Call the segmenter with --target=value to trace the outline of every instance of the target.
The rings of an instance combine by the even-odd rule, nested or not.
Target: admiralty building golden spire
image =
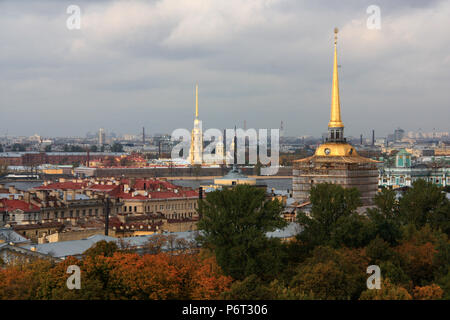
[[[374,196],[377,191],[378,179],[377,161],[359,156],[354,147],[347,143],[344,134],[344,125],[341,118],[341,113],[339,91],[338,62],[337,55],[337,40],[338,28],[334,29],[334,54],[330,119],[328,125],[328,136],[325,143],[321,144],[316,150],[314,155],[307,158],[294,161],[293,174],[293,195],[295,200],[300,203],[307,202],[311,188],[314,184],[329,182],[341,185],[346,188],[355,187],[360,191],[363,205],[370,205]]]

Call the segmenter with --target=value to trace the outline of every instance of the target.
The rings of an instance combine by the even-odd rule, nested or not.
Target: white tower
[[[190,157],[190,161],[191,165],[202,165],[203,161],[203,145],[202,122],[198,118],[198,83],[196,86],[195,98],[196,96],[195,105],[195,115],[194,126],[192,130],[191,136]]]

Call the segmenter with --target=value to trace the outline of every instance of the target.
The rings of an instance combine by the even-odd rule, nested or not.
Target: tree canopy
[[[239,185],[233,188],[215,191],[208,193],[205,200],[199,203],[199,212],[202,218],[197,225],[202,232],[202,236],[198,239],[203,245],[212,249],[215,253],[218,262],[226,274],[241,280],[252,274],[256,274],[264,278],[273,276],[273,274],[281,269],[281,252],[279,248],[280,244],[278,239],[267,238],[266,233],[285,226],[285,222],[281,216],[282,206],[279,201],[266,198],[265,191],[255,187],[244,185]]]

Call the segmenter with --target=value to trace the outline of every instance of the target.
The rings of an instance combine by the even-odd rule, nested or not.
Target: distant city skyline
[[[68,30],[66,26],[67,8],[72,1],[6,1],[0,3],[4,17],[0,22],[0,66],[0,136],[31,136],[37,133],[44,137],[85,136],[88,131],[95,133],[101,128],[121,134],[140,134],[144,126],[147,134],[170,133],[177,128],[191,129],[194,116],[194,88],[198,81],[200,115],[204,128],[220,128],[244,127],[244,119],[248,128],[278,128],[283,120],[285,136],[320,136],[326,131],[331,99],[331,83],[332,49],[329,45],[336,25],[340,30],[339,54],[342,115],[348,136],[371,138],[373,128],[378,136],[388,136],[398,127],[408,131],[436,132],[449,131],[450,35],[450,3],[446,1],[377,1],[381,11],[381,30],[369,30],[366,26],[368,1],[344,1],[336,3],[326,1],[262,0],[243,1],[229,0],[226,5],[218,1],[186,1],[164,0],[156,2],[130,1],[77,1],[82,13],[80,30]]]

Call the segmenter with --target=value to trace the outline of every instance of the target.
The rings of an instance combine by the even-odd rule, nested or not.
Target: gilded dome
[[[317,156],[328,156],[332,157],[333,156],[358,156],[358,155],[354,147],[349,144],[345,143],[324,143],[317,148],[315,154]]]

